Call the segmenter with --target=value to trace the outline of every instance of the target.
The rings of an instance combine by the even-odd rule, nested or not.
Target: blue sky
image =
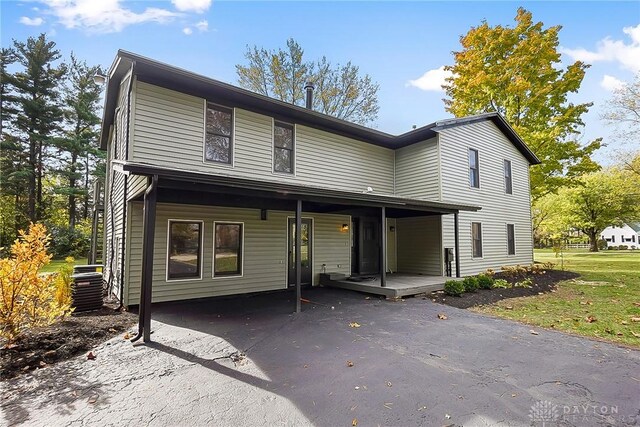
[[[131,51],[230,83],[236,84],[235,64],[243,63],[247,44],[273,48],[284,46],[286,39],[293,36],[305,50],[305,57],[312,59],[325,55],[333,62],[344,63],[350,60],[380,84],[380,113],[374,127],[390,133],[401,133],[418,126],[448,117],[442,101],[444,93],[438,90],[442,66],[453,62],[451,52],[460,49],[459,37],[484,19],[490,24],[512,25],[518,6],[531,10],[535,20],[544,22],[545,27],[561,24],[560,41],[565,65],[578,59],[591,63],[580,92],[572,97],[575,102],[595,102],[589,114],[585,116],[584,140],[602,136],[609,145],[598,154],[598,161],[608,164],[620,146],[611,138],[611,130],[599,118],[613,88],[640,72],[640,2],[585,1],[559,2],[368,2],[364,1],[350,2],[242,2],[199,0],[136,1],[114,0],[50,0],[11,1],[1,0],[1,44],[8,47],[13,39],[22,40],[46,31],[66,57],[73,51],[80,58],[108,68],[118,48]]]

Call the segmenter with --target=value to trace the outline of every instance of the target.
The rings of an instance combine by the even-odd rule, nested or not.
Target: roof
[[[640,233],[640,222],[630,222],[626,224],[635,231],[635,232]]]
[[[502,116],[497,111],[461,118],[441,120],[399,135],[394,135],[343,120],[312,110],[262,95],[198,74],[120,49],[108,73],[108,81],[103,114],[103,124],[100,138],[101,148],[105,149],[109,133],[109,127],[113,124],[120,80],[131,68],[139,80],[196,96],[214,99],[245,109],[270,116],[280,120],[287,120],[391,149],[396,149],[426,140],[435,136],[439,131],[452,127],[483,121],[492,121],[531,164],[540,164],[540,161]]]
[[[402,209],[416,210],[445,213],[454,213],[460,211],[479,211],[481,207],[473,205],[443,202],[372,193],[362,193],[351,191],[338,190],[321,187],[274,182],[270,181],[239,178],[234,176],[216,175],[200,172],[195,172],[182,169],[165,167],[130,161],[114,160],[113,163],[119,171],[128,174],[147,176],[157,175],[162,178],[179,181],[209,185],[235,189],[239,191],[250,190],[287,199],[300,199],[314,201],[332,201],[347,204],[367,206],[385,206]]]

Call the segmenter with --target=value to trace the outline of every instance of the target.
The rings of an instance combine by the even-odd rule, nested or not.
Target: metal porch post
[[[158,176],[154,175],[144,195],[143,220],[143,237],[142,260],[142,267],[141,290],[139,308],[139,318],[138,335],[131,340],[132,343],[143,337],[143,342],[150,342],[151,301],[152,297],[152,284],[155,228]]]
[[[387,242],[387,238],[386,213],[386,209],[383,205],[381,208],[381,222],[380,251],[380,281],[381,287],[386,287],[386,262]]]
[[[295,262],[296,280],[295,284],[296,292],[296,305],[295,303],[296,313],[301,313],[301,286],[302,274],[301,270],[302,266],[301,260],[302,230],[302,200],[297,200],[295,219]]]
[[[454,237],[455,245],[454,249],[455,255],[456,277],[459,278],[460,276],[460,271],[459,248],[459,216],[458,212],[454,212]]]

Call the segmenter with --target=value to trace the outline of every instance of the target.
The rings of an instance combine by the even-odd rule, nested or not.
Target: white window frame
[[[504,188],[505,194],[509,195],[513,195],[513,165],[512,161],[507,159],[503,159],[503,172]],[[509,189],[507,186],[507,182],[506,167],[507,163],[509,166],[509,177],[508,175],[509,183]]]
[[[220,279],[218,280],[227,279],[240,278],[244,276],[244,272],[245,248],[245,224],[243,221],[227,220],[219,220],[213,222],[212,241],[212,279]],[[220,275],[216,276],[215,269],[216,244],[215,240],[216,236],[216,224],[237,225],[241,225],[241,232],[240,269],[240,274],[228,274]]]
[[[235,168],[236,150],[236,122],[237,108],[207,101],[206,99],[203,99],[203,126],[202,149],[202,163],[210,166],[228,168]],[[231,160],[229,163],[225,163],[206,159],[207,113],[207,109],[209,105],[226,109],[231,110],[232,117],[231,118],[231,135],[230,139],[231,149]]]
[[[272,174],[280,176],[297,176],[297,127],[295,123],[291,123],[271,118],[271,168]],[[293,131],[293,138],[292,161],[292,172],[275,171],[275,130],[276,122],[287,125],[292,127]]]
[[[480,168],[480,156],[478,148],[468,147],[467,150],[467,177],[469,188],[477,190],[481,189]],[[476,154],[476,160],[477,178],[477,182],[478,186],[473,186],[470,179],[469,174],[471,170],[471,165],[469,159],[469,153],[473,150]]]
[[[517,253],[516,234],[515,227],[515,223],[507,223],[506,226],[506,232],[507,252],[507,256],[515,256]],[[513,229],[513,253],[509,253],[509,229],[510,225]]]
[[[183,219],[167,219],[167,242],[165,270],[165,282],[172,282],[199,281],[203,279],[204,253],[204,242],[205,228],[203,220]],[[200,240],[200,247],[199,254],[200,260],[199,277],[177,278],[169,278],[169,261],[171,233],[171,224],[176,222],[191,223],[199,223],[201,227]]]
[[[471,251],[472,259],[480,259],[484,258],[484,248],[483,241],[484,243],[483,229],[482,222],[478,221],[471,221],[470,225],[471,241]],[[481,252],[480,256],[476,256],[474,252],[473,224],[479,224],[480,226],[480,252]]]

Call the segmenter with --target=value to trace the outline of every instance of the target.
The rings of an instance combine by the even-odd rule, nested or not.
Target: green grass
[[[504,300],[492,305],[478,308],[479,311],[519,321],[533,325],[611,341],[640,348],[640,322],[634,322],[632,318],[640,319],[640,251],[605,251],[591,254],[585,250],[575,250],[564,253],[563,259],[556,257],[552,250],[535,250],[535,260],[539,262],[555,262],[557,270],[564,264],[564,269],[582,274],[580,278],[559,283],[556,292],[541,295]]]
[[[63,259],[61,260],[53,260],[46,266],[39,271],[42,273],[57,272],[65,264],[65,260]],[[76,258],[74,265],[86,265],[87,263],[87,258],[78,258],[77,260]]]

